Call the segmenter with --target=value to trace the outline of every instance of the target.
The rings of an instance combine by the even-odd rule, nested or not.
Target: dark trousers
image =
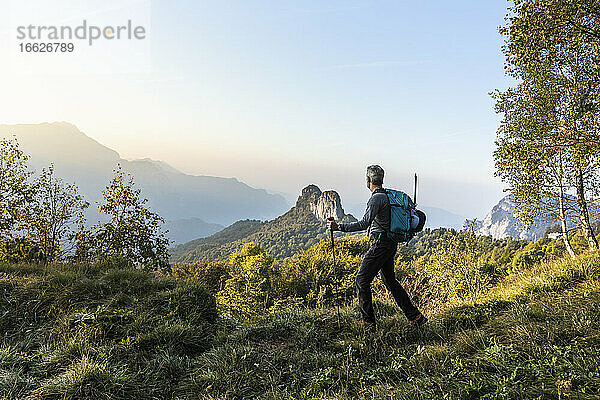
[[[416,318],[420,312],[412,303],[407,293],[395,277],[394,268],[394,258],[397,248],[397,243],[386,238],[375,240],[363,258],[360,268],[356,276],[356,282],[357,292],[361,314],[364,321],[370,323],[375,323],[375,318],[372,301],[371,283],[379,271],[382,280],[385,286],[391,293],[395,301],[409,320]]]

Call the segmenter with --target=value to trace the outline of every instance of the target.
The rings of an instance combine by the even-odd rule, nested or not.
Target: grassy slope
[[[211,347],[214,336],[216,314],[215,299],[201,287],[191,283],[155,277],[146,272],[103,265],[81,267],[73,266],[51,266],[46,268],[27,266],[0,266],[0,399],[41,398],[168,398],[174,387],[190,366],[187,361]]]
[[[354,310],[342,309],[339,324],[335,309],[280,313],[269,317],[256,326],[238,327],[222,319],[214,336],[212,299],[199,287],[134,271],[57,268],[44,273],[39,268],[2,266],[0,277],[2,347],[0,351],[0,398],[19,398],[33,391],[40,394],[39,398],[334,398],[457,398],[466,399],[489,398],[598,398],[600,388],[600,253],[541,266],[501,283],[482,304],[456,306],[433,315],[431,324],[420,332],[411,328],[386,297],[375,304],[381,325],[375,333],[366,332],[353,321]]]
[[[198,368],[182,386],[186,392],[209,398],[235,398],[263,396],[267,398],[395,398],[403,399],[554,398],[596,399],[600,394],[600,254],[582,256],[577,262],[565,261],[543,266],[514,277],[494,290],[482,304],[453,307],[432,316],[431,324],[421,331],[415,331],[386,299],[377,303],[376,311],[380,317],[380,327],[376,333],[366,332],[354,322],[352,310],[343,310],[339,327],[335,310],[279,314],[269,318],[261,325],[244,329],[222,337],[214,348],[203,356]]]

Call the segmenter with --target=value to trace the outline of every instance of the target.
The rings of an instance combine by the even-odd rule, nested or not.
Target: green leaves
[[[27,162],[28,158],[20,149],[16,138],[11,139],[0,139],[0,239],[8,239],[14,236],[15,231],[23,227],[29,218],[28,204],[32,201],[33,192],[29,179],[32,173],[28,169]]]
[[[169,243],[162,230],[163,218],[149,210],[146,199],[140,196],[140,191],[134,187],[133,178],[123,172],[120,166],[115,170],[114,177],[103,192],[104,201],[99,207],[100,212],[108,217],[108,222],[96,224],[91,231],[86,229],[84,212],[89,206],[75,185],[65,183],[55,176],[53,165],[42,171],[35,181],[27,163],[28,158],[20,149],[17,141],[2,139],[0,143],[0,260],[48,262],[59,261],[73,256],[81,261],[94,258],[120,259],[132,265],[165,270],[169,268],[167,251]]]
[[[600,70],[598,66],[600,55],[600,22],[597,2],[590,0],[579,1],[569,0],[517,0],[507,20],[507,25],[499,29],[505,39],[503,50],[506,57],[507,73],[517,78],[520,83],[504,92],[496,91],[491,95],[496,101],[496,112],[503,114],[494,154],[497,176],[507,183],[521,221],[526,225],[531,224],[536,216],[543,215],[562,222],[565,243],[569,248],[567,226],[572,213],[578,213],[586,235],[593,237],[586,211],[587,196],[597,183],[594,177],[598,175],[600,152]],[[577,206],[570,201],[569,192],[577,192]]]
[[[148,200],[141,197],[139,189],[135,189],[133,177],[122,171],[120,165],[114,172],[114,177],[103,192],[104,202],[99,205],[100,212],[108,216],[110,221],[96,225],[95,231],[92,235],[96,243],[91,243],[92,248],[88,250],[95,256],[111,258],[123,258],[132,264],[148,268],[165,270],[169,269],[168,256],[168,248],[169,242],[162,230],[164,219],[151,211],[146,205]]]
[[[30,207],[33,216],[27,228],[29,237],[40,246],[44,255],[44,262],[50,262],[64,258],[74,247],[79,232],[85,229],[85,210],[89,207],[89,203],[85,201],[74,184],[66,184],[54,175],[54,168],[52,164],[49,168],[43,169],[40,177],[34,182],[35,188],[35,199]]]
[[[273,268],[273,260],[256,244],[251,242],[244,245],[242,249],[232,254],[229,265],[230,271],[230,277],[226,281],[224,287],[217,293],[217,302],[220,312],[228,316],[241,321],[252,321],[268,312],[273,305],[273,299],[270,294],[276,274]]]
[[[82,229],[85,221],[84,211],[89,205],[78,192],[77,186],[64,184],[61,180],[55,177],[53,165],[41,172],[40,176],[33,180],[33,172],[29,170],[28,158],[20,149],[16,139],[9,140],[4,139],[0,141],[0,259],[15,261],[33,261],[46,263],[64,258],[70,250],[77,238],[77,232]]]

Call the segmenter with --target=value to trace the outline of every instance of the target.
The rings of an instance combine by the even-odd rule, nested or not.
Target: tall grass
[[[198,284],[154,276],[146,272],[108,263],[89,265],[53,265],[45,267],[30,265],[0,265],[0,292],[2,296],[0,312],[0,331],[3,335],[0,350],[0,398],[16,399],[34,395],[38,398],[168,398],[174,385],[186,374],[192,358],[210,348],[215,334],[216,308],[214,298]]]
[[[355,322],[356,310],[351,306],[341,308],[339,315],[334,308],[288,310],[267,315],[255,323],[244,325],[216,315],[214,298],[192,280],[176,280],[108,264],[39,267],[0,265],[0,333],[0,398],[83,399],[234,399],[253,398],[286,399],[338,398],[345,399],[531,399],[596,399],[600,393],[600,253],[591,253],[577,258],[542,264],[503,279],[477,302],[471,301],[443,308],[431,313],[431,324],[421,329],[412,328],[389,299],[378,295],[375,304],[380,323],[376,331],[370,331]]]

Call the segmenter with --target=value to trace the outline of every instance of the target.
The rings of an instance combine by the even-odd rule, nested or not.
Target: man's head
[[[367,183],[367,187],[371,190],[373,190],[372,186],[380,187],[383,183],[384,174],[384,170],[378,165],[372,165],[367,168],[366,177]]]

